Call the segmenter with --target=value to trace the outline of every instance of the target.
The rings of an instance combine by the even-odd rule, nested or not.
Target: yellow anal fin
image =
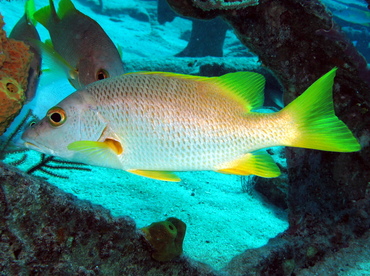
[[[262,177],[268,178],[277,177],[280,175],[280,170],[273,160],[270,155],[262,151],[252,153],[248,153],[238,159],[223,165],[224,168],[217,170],[217,172],[228,174],[245,175],[256,175]]]
[[[159,180],[165,181],[178,182],[182,180],[178,177],[178,176],[171,172],[167,171],[162,171],[142,170],[127,170],[128,172],[145,177],[154,179]]]

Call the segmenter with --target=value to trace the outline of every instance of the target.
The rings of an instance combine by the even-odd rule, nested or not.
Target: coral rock
[[[153,247],[154,251],[152,255],[153,259],[164,262],[169,261],[181,255],[183,250],[182,247],[186,229],[186,224],[180,220],[176,218],[171,217],[167,219],[168,220],[153,223],[147,227],[141,229],[144,234],[144,236],[151,246]]]

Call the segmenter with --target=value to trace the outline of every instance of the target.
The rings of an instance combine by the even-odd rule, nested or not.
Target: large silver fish
[[[308,148],[330,151],[349,152],[360,150],[360,145],[345,124],[334,115],[332,96],[332,87],[336,69],[333,69],[314,83],[299,97],[279,112],[264,114],[251,111],[261,106],[263,102],[264,77],[259,74],[250,72],[231,73],[220,77],[207,78],[167,73],[131,73],[94,83],[72,94],[48,111],[46,117],[24,133],[22,138],[28,148],[64,158],[89,164],[125,170],[132,173],[156,179],[171,181],[180,181],[173,171],[211,170],[223,173],[243,175],[255,174],[264,177],[277,177],[281,172],[269,155],[260,149],[279,145]]]
[[[53,1],[49,0],[50,5],[43,8],[36,12],[34,16],[38,21],[48,29],[55,52],[54,55],[56,59],[63,59],[59,64],[68,64],[68,74],[71,84],[76,88],[80,88],[95,81],[123,74],[124,70],[122,61],[118,51],[114,44],[98,23],[89,17],[78,11],[70,0],[60,0],[58,12],[56,12]],[[73,72],[70,72],[72,67]],[[47,51],[53,53],[52,51]]]

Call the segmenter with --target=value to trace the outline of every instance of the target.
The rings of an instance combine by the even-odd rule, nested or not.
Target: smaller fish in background
[[[370,11],[370,0],[366,0],[366,1],[368,5],[367,7]]]
[[[65,68],[70,83],[77,89],[96,81],[110,77],[120,75],[124,73],[124,69],[120,54],[112,41],[98,23],[89,17],[77,10],[70,0],[60,0],[59,5],[58,12],[56,12],[53,1],[49,0],[50,5],[40,9],[34,15],[35,19],[41,23],[49,32],[52,44],[46,45],[42,43],[42,49],[60,65]]]
[[[36,41],[40,41],[40,37],[35,27],[37,21],[33,18],[33,14],[35,11],[35,7],[34,0],[27,0],[25,6],[25,13],[19,20],[10,33],[9,37],[23,42],[29,45],[31,51],[34,55],[30,65],[29,74],[27,79],[28,83],[26,93],[26,98],[28,102],[34,98],[38,85],[41,72],[41,63],[42,61],[41,52],[36,42]]]
[[[334,10],[333,13],[334,17],[336,17],[349,23],[361,25],[368,27],[370,27],[370,11],[366,10],[366,9],[351,7],[347,7],[346,9]]]

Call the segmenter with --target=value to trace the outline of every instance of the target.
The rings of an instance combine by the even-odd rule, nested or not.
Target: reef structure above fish
[[[60,0],[59,5],[58,12],[56,12],[53,1],[50,0],[50,5],[42,8],[34,14],[35,19],[41,23],[49,32],[51,39],[52,45],[40,44],[45,53],[52,57],[59,65],[64,68],[71,84],[77,89],[95,81],[124,74],[124,67],[120,55],[115,45],[102,28],[96,21],[77,10],[70,0]]]
[[[208,170],[229,174],[246,175],[257,175],[263,177],[277,177],[281,172],[269,154],[261,149],[276,146],[288,146],[340,152],[352,152],[360,150],[360,146],[356,139],[344,123],[336,117],[333,106],[332,91],[336,69],[332,69],[309,87],[304,93],[279,112],[271,113],[258,113],[252,111],[263,104],[264,76],[253,72],[239,72],[211,78],[158,72],[143,72],[127,74],[94,83],[72,94],[48,111],[46,117],[32,127],[26,130],[22,138],[28,148],[74,161],[95,165],[119,169],[150,178],[168,181],[177,181],[181,180],[172,172]]]

